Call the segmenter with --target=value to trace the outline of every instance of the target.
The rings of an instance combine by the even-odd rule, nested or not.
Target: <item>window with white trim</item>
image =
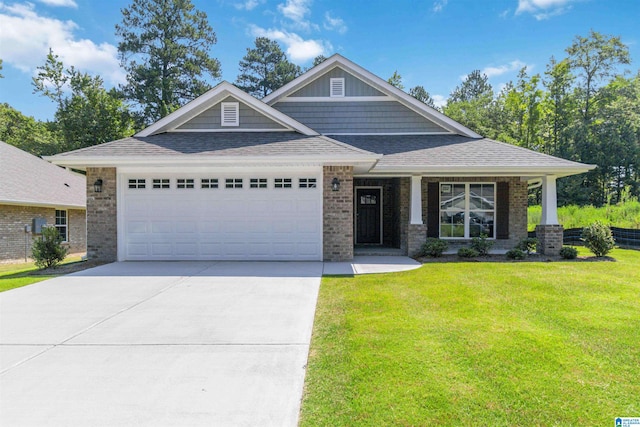
[[[274,187],[277,188],[292,188],[292,179],[290,178],[276,178],[274,181]]]
[[[267,179],[265,178],[251,178],[250,181],[250,188],[267,188]]]
[[[204,189],[217,189],[218,187],[218,179],[210,179],[212,178],[207,179],[203,178],[202,180],[201,178],[201,188]]]
[[[58,231],[61,237],[63,242],[68,242],[68,219],[66,210],[55,210],[55,227]]]
[[[482,233],[491,238],[495,238],[495,198],[496,192],[495,183],[440,183],[440,238],[468,238],[479,237]]]
[[[131,189],[142,189],[146,188],[146,180],[144,179],[129,179],[128,182],[128,188]]]
[[[221,126],[239,126],[239,102],[221,102]]]
[[[225,188],[235,188],[233,189],[243,188],[243,179],[239,178],[227,178],[225,181]]]
[[[177,178],[177,183],[176,187],[179,189],[193,189],[194,187],[194,179],[179,178],[178,180]]]
[[[317,182],[316,178],[299,178],[299,188],[316,188],[317,186]]]
[[[330,97],[344,97],[345,95],[345,79],[343,78],[330,78]]]
[[[170,187],[170,180],[168,179],[153,179],[153,188],[156,189],[169,189]]]

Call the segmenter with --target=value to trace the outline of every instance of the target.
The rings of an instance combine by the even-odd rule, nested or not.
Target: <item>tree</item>
[[[434,100],[431,96],[425,89],[423,86],[415,86],[409,90],[409,94],[421,102],[435,109],[437,108]]]
[[[0,140],[37,156],[50,155],[57,153],[59,150],[58,146],[59,136],[54,129],[55,123],[47,123],[39,121],[30,116],[26,116],[5,102],[0,105]]]
[[[314,67],[320,64],[326,60],[327,58],[323,55],[319,55],[314,58],[312,67]]]
[[[488,78],[478,70],[474,70],[465,79],[451,94],[443,111],[448,116],[480,134],[489,137],[495,137],[497,128],[493,117],[495,113],[493,102],[493,90],[491,86],[488,82]]]
[[[547,134],[545,147],[548,154],[558,155],[562,157],[569,158],[571,154],[570,149],[571,137],[568,131],[573,119],[573,111],[575,111],[575,99],[572,95],[572,88],[575,77],[571,72],[570,64],[567,59],[558,62],[552,56],[545,72],[546,77],[543,81],[543,85],[547,89],[542,105],[544,118],[543,123],[546,127]]]
[[[120,39],[118,46],[119,58],[127,73],[127,83],[123,88],[125,96],[139,105],[145,122],[155,122],[205,92],[211,87],[206,77],[216,79],[220,77],[220,64],[218,60],[209,56],[209,52],[217,40],[216,35],[208,22],[206,13],[196,10],[190,0],[134,0],[128,8],[122,9],[123,21],[116,26],[116,34]]]
[[[396,69],[393,74],[387,81],[388,83],[397,88],[401,90],[404,90],[404,86],[402,83],[402,78],[400,74],[399,74]]]
[[[57,110],[55,114],[56,121],[53,125],[54,130],[62,136],[57,148],[57,152],[66,151],[89,146],[122,138],[132,134],[134,121],[126,106],[118,95],[115,89],[108,91],[104,89],[102,79],[98,76],[92,76],[80,72],[73,67],[67,68],[51,50],[44,65],[39,67],[37,76],[33,78],[34,93],[39,93],[53,100],[57,106]]]
[[[457,86],[450,95],[448,102],[467,102],[477,100],[481,98],[493,97],[493,91],[492,87],[488,81],[488,77],[479,70],[473,70],[463,81],[461,85]]]
[[[3,67],[3,61],[4,60],[0,59],[0,71],[2,71]],[[5,77],[1,74],[0,73],[0,78],[4,78]]]
[[[259,37],[255,39],[255,48],[247,48],[247,53],[242,59],[239,64],[240,73],[237,78],[236,85],[251,95],[262,98],[299,76],[302,72],[300,67],[288,61],[286,55],[281,49],[277,42],[265,37]]]

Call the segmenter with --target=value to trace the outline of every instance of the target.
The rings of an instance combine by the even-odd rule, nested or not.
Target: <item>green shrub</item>
[[[477,252],[479,256],[485,256],[489,255],[489,250],[493,247],[494,241],[488,239],[486,234],[481,234],[480,237],[474,237],[471,242],[471,248]]]
[[[528,255],[529,255],[537,250],[537,246],[539,242],[537,238],[530,238],[528,237],[521,240],[516,247],[516,249],[518,249],[524,252]]]
[[[436,257],[440,257],[443,253],[448,247],[448,243],[443,240],[431,237],[426,239],[426,242],[422,245],[421,254],[425,256]]]
[[[521,260],[526,258],[526,254],[522,249],[518,248],[514,248],[506,252],[506,256],[508,259],[517,260]]]
[[[41,238],[34,241],[32,248],[32,257],[35,261],[35,265],[39,268],[55,268],[58,264],[64,260],[68,252],[68,249],[62,246],[62,239],[56,227],[44,227],[42,230],[42,234]]]
[[[603,257],[615,247],[615,242],[612,235],[611,230],[608,226],[599,221],[597,221],[582,230],[582,239],[586,247],[597,257]]]
[[[578,252],[576,248],[568,246],[563,246],[560,251],[559,253],[562,258],[567,259],[576,259],[578,254]]]
[[[463,247],[458,250],[457,255],[462,258],[474,258],[478,256],[480,256],[479,255],[478,251],[472,248],[467,247]]]

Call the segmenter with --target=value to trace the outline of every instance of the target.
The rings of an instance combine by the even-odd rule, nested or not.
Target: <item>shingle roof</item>
[[[52,160],[60,161],[64,159],[90,157],[135,157],[139,156],[158,157],[170,156],[176,160],[187,157],[204,156],[322,156],[370,156],[374,154],[364,149],[352,147],[324,136],[307,136],[294,132],[174,132],[142,137],[131,137],[69,152],[56,155]]]
[[[84,176],[70,172],[8,144],[0,141],[0,203],[23,205],[70,207],[86,207],[86,180]]]
[[[470,168],[479,167],[488,168],[492,167],[503,168],[533,167],[567,169],[590,169],[589,165],[579,163],[544,154],[513,145],[484,138],[477,139],[456,135],[377,135],[372,136],[358,135],[336,135],[331,137],[350,145],[384,155],[378,162],[372,171],[380,171],[386,169],[415,167],[424,170],[431,168]]]

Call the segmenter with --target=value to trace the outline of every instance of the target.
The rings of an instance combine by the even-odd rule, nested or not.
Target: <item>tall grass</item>
[[[623,228],[640,229],[640,202],[636,199],[631,199],[622,204],[612,205],[607,205],[602,207],[570,205],[558,208],[558,215],[559,223],[563,225],[565,229],[572,228],[581,228],[589,225],[598,220],[608,225]],[[536,225],[540,223],[542,208],[538,205],[528,207],[528,230],[533,231]]]

